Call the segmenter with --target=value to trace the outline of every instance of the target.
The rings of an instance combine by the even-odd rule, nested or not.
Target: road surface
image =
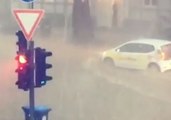
[[[48,82],[46,86],[36,90],[36,105],[46,105],[52,108],[52,110],[49,115],[49,120],[170,120],[171,116],[171,84],[170,73],[158,75],[152,75],[143,71],[139,71],[108,68],[104,67],[97,59],[97,54],[102,50],[106,48],[106,46],[80,45],[76,45],[69,43],[61,42],[60,38],[56,37],[48,38],[49,39],[35,37],[35,46],[41,46],[53,52],[53,57],[49,58],[48,62],[53,64],[53,68],[47,72],[48,74],[53,76],[53,80]],[[0,85],[1,83],[0,92],[0,113],[1,111],[0,120],[24,120],[24,115],[21,106],[28,105],[28,93],[17,89],[15,83],[17,79],[17,75],[15,74],[16,64],[15,57],[17,48],[15,44],[16,40],[16,36],[7,36],[1,35],[0,38],[0,67],[1,65],[0,74]]]

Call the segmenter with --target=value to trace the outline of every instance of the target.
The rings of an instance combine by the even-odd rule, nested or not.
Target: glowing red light
[[[19,67],[19,70],[23,70],[23,67]]]
[[[22,55],[19,55],[19,60],[18,58],[19,62],[19,63],[23,64],[27,63],[27,61],[26,56]],[[22,69],[22,68],[21,67],[21,69]]]

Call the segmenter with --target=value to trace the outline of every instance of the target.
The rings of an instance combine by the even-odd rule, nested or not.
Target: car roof
[[[160,47],[167,44],[171,44],[171,41],[159,39],[135,39],[137,40],[133,40],[126,42],[129,43],[141,43],[148,44],[158,47]]]

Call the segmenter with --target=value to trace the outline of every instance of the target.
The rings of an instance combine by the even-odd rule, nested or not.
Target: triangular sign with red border
[[[17,10],[13,10],[13,13],[16,19],[19,26],[23,32],[27,40],[31,40],[33,35],[41,20],[44,15],[44,10],[38,9],[15,9]]]

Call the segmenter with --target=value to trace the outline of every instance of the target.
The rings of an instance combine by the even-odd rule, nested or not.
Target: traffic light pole
[[[31,41],[29,38],[27,39],[23,32],[20,29],[16,34],[18,38],[18,40],[16,44],[18,47],[17,55],[16,58],[18,65],[16,71],[18,75],[18,79],[16,83],[15,83],[18,87],[18,88],[28,92],[29,89],[29,106],[23,106],[22,109],[24,110],[25,114],[26,120],[37,120],[41,118],[42,120],[46,119],[47,120],[48,118],[48,112],[52,109],[43,106],[39,108],[38,106],[35,106],[35,87],[40,87],[46,84],[46,82],[52,79],[52,77],[46,75],[46,70],[52,67],[52,65],[46,63],[46,58],[52,56],[52,52],[48,51],[46,51],[46,49],[39,48],[41,47],[34,48],[34,42],[31,38]],[[30,9],[34,9],[34,4],[33,2],[28,4],[28,8]],[[45,12],[39,11],[41,12],[41,14]],[[36,110],[36,114],[35,112]]]
[[[30,63],[29,63],[31,66],[31,74],[30,72],[31,76],[30,85],[29,96],[30,110],[30,120],[34,120],[34,116],[35,104],[34,89],[34,66],[35,68],[34,63],[34,41],[29,41],[29,49],[31,57],[30,59]]]
[[[30,84],[29,97],[30,111],[30,120],[34,120],[34,116],[35,106],[35,102],[34,87],[34,67],[35,69],[34,62],[34,41],[32,40],[30,41],[29,42],[29,49],[31,57],[30,59],[31,59],[29,64],[31,65],[31,74],[30,72],[31,76]],[[29,3],[29,8],[32,9],[34,8],[34,4],[33,1],[30,5]]]

